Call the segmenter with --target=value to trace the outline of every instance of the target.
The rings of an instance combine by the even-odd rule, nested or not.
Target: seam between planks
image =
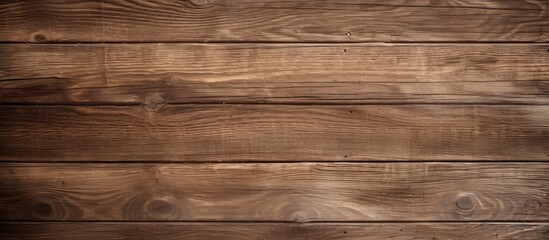
[[[126,223],[131,224],[154,223],[163,223],[167,224],[172,223],[201,223],[199,224],[209,223],[244,224],[255,224],[259,223],[270,224],[298,224],[302,225],[313,224],[389,224],[387,223],[405,224],[409,223],[412,224],[423,223],[428,224],[432,223],[447,224],[475,224],[473,223],[507,224],[511,223],[520,224],[528,223],[535,224],[549,224],[549,221],[541,221],[529,220],[519,221],[515,220],[509,221],[496,220],[472,221],[464,221],[460,220],[452,221],[443,220],[439,221],[416,221],[412,220],[408,221],[305,221],[301,222],[295,221],[277,221],[243,220],[237,221],[233,220],[229,221],[210,221],[212,220],[204,221],[199,220],[163,221],[162,220],[156,221],[152,220],[140,221],[134,221],[122,220],[118,221],[108,220],[103,221],[99,220],[60,221],[54,220],[50,221],[46,220],[35,221],[21,220],[0,220],[0,224],[9,223],[37,223],[35,224],[44,223],[110,223],[115,224]]]
[[[456,46],[461,46],[465,45],[469,46],[482,45],[548,45],[549,41],[545,42],[517,42],[503,41],[499,42],[483,41],[476,42],[472,41],[408,41],[410,42],[402,41],[387,42],[375,41],[344,41],[332,42],[320,41],[316,42],[310,41],[290,41],[284,42],[262,41],[210,41],[206,42],[196,41],[149,41],[127,42],[106,41],[102,42],[94,41],[90,42],[74,41],[52,42],[27,42],[21,41],[7,42],[5,41],[0,43],[4,45],[20,44],[33,45],[67,45],[71,44],[94,45],[108,44],[117,45],[128,45],[133,44],[137,45],[148,44],[185,44],[222,45],[239,45],[250,44],[273,45],[325,45],[329,46],[346,45],[384,46],[393,46],[428,45],[439,46],[443,45]]]
[[[288,102],[279,103],[271,102],[267,103],[259,102],[226,102],[215,101],[211,102],[196,102],[174,103],[166,103],[158,104],[157,111],[163,106],[228,106],[251,105],[267,106],[271,105],[292,106],[359,106],[363,105],[368,106],[372,105],[379,106],[408,105],[438,105],[442,106],[449,105],[458,105],[495,106],[549,106],[549,103],[536,103],[518,102],[514,103],[504,102],[499,103],[497,102],[492,103],[482,102],[450,102],[446,103],[432,102],[389,102],[367,103],[339,103],[329,102],[325,103],[319,102],[320,103],[312,102],[294,102],[296,103]],[[139,102],[132,103],[122,102],[92,103],[0,103],[0,107],[63,107],[67,106],[82,107],[149,107],[147,104]],[[543,96],[546,94],[539,94]]]
[[[0,41],[0,44],[27,44],[46,45],[51,44],[55,45],[72,44],[147,44],[164,43],[171,44],[169,43],[178,44],[274,44],[278,45],[291,44],[325,44],[329,45],[348,44],[366,44],[389,45],[397,44],[408,45],[420,45],[441,44],[464,45],[486,44],[493,45],[541,45],[549,43],[549,41],[62,41],[40,42],[16,41]]]
[[[293,164],[322,163],[325,164],[368,164],[391,163],[428,163],[437,164],[460,163],[482,164],[480,163],[508,164],[544,163],[549,162],[549,160],[447,160],[443,161],[439,160],[372,160],[340,161],[313,161],[315,160],[307,161],[280,160],[272,161],[265,160],[261,161],[253,160],[248,161],[244,160],[232,161],[228,160],[218,161],[195,161],[159,160],[135,161],[131,160],[127,161],[122,160],[110,161],[101,161],[103,160],[91,161],[65,160],[38,161],[28,160],[4,160],[0,159],[0,165],[17,164],[98,164],[148,164],[152,165],[161,164],[181,164],[196,165],[235,164],[278,164],[276,163]]]

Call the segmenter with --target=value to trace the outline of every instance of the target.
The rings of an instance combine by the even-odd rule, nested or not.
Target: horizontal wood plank
[[[0,219],[4,220],[137,221],[283,221],[302,222],[325,221],[546,221],[549,216],[549,165],[540,163],[296,163],[246,164],[239,163],[213,164],[61,164],[57,163],[31,164],[14,164],[2,164],[0,190]]]
[[[1,160],[18,161],[341,161],[367,160],[549,160],[549,106],[421,105],[308,106],[248,105],[152,105],[148,106],[0,106],[0,144]]]
[[[466,0],[454,1],[400,0],[396,1],[374,0],[365,1],[355,0],[326,1],[318,0],[307,1],[291,0],[282,1],[260,0],[198,0],[176,1],[171,0],[137,1],[109,0],[91,1],[50,0],[46,1],[0,1],[0,42],[123,42],[196,41],[203,42],[226,41],[316,42],[413,41],[451,41],[474,42],[478,41],[493,42],[501,41],[512,42],[546,42],[549,38],[549,17],[547,9],[549,2],[545,0],[486,0],[482,1]]]
[[[175,103],[318,103],[349,104],[392,103],[466,103],[501,104],[508,103],[531,104],[549,104],[549,45],[422,45],[334,44],[183,44],[41,45],[8,44],[0,46],[0,104],[122,104]]]
[[[471,239],[494,240],[511,240],[515,239],[532,240],[549,239],[549,225],[545,223],[461,223],[457,224],[445,223],[369,223],[363,224],[357,223],[295,224],[273,223],[130,223],[1,223],[0,228],[0,237],[5,240],[44,239],[42,240],[80,239],[84,240],[91,239],[156,239],[177,240],[181,239],[208,240],[226,239],[237,240],[250,240],[254,239],[275,240],[295,239],[299,240],[320,239],[339,239],[343,240],[376,239],[409,240],[414,239],[434,240],[439,239],[454,240]]]

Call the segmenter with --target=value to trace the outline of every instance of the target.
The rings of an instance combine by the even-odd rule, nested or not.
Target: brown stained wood
[[[487,0],[483,1],[465,0],[446,0],[442,1],[410,0],[388,1],[384,0],[302,1],[295,0],[283,1],[259,0],[199,0],[177,1],[170,0],[138,1],[107,0],[99,1],[2,1],[0,5],[0,41],[7,42],[157,42],[193,41],[204,42],[226,41],[321,42],[357,42],[372,41],[393,42],[427,41],[490,42],[546,42],[549,38],[549,17],[547,9],[549,2],[545,0]]]
[[[545,223],[408,223],[358,223],[296,224],[274,223],[129,223],[2,223],[0,227],[0,238],[7,240],[15,239],[19,240],[24,239],[66,239],[70,240],[77,239],[147,239],[176,239],[215,240],[220,239],[243,240],[261,239],[266,240],[297,239],[307,240],[312,239],[336,239],[355,240],[372,239],[415,240],[419,239],[432,240],[442,239],[451,240],[473,239],[492,240],[510,240],[514,239],[529,240],[549,239],[549,225]]]
[[[325,221],[546,221],[549,215],[549,165],[541,163],[296,163],[246,164],[239,163],[219,164],[72,164],[68,163],[28,164],[3,164],[0,170],[0,216],[1,220],[142,221],[283,221],[302,222]]]
[[[129,104],[182,103],[314,103],[327,104],[418,103],[549,104],[549,45],[492,45],[484,44],[462,45],[399,45],[343,44],[172,44],[50,45],[0,44],[0,104]]]
[[[549,68],[549,0],[440,0],[370,0],[312,1],[230,0],[101,0],[0,1],[0,239],[430,239],[549,239]]]
[[[310,106],[246,105],[165,105],[152,104],[148,106],[6,106],[0,108],[0,144],[1,160],[20,161],[216,161],[334,161],[381,160],[549,160],[549,106],[421,105]]]

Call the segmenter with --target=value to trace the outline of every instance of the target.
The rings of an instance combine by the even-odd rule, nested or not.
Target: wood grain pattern
[[[0,47],[0,104],[116,104],[183,103],[251,103],[328,104],[417,103],[549,104],[549,45],[398,45],[342,44],[331,45],[321,44],[182,44],[44,45],[7,44]]]
[[[61,42],[65,41],[88,42],[128,42],[197,41],[201,42],[232,41],[314,42],[415,41],[487,41],[547,42],[548,36],[549,16],[547,10],[549,2],[545,0],[487,0],[483,1],[465,0],[430,1],[426,0],[400,0],[394,1],[376,0],[362,1],[358,0],[324,1],[320,0],[306,1],[291,0],[283,1],[257,0],[199,0],[177,1],[170,0],[138,1],[109,0],[95,1],[0,1],[0,42]]]
[[[342,161],[367,160],[549,160],[549,106],[425,105],[308,106],[238,105],[157,105],[145,106],[5,106],[0,108],[0,149],[2,160],[19,161],[234,161]]]
[[[7,240],[15,239],[19,240],[32,239],[48,240],[53,239],[80,239],[84,240],[91,239],[158,239],[173,240],[177,239],[214,240],[222,239],[243,240],[261,239],[266,240],[295,239],[299,240],[320,239],[362,240],[367,239],[416,240],[435,240],[439,239],[452,240],[472,239],[493,240],[532,240],[549,239],[549,225],[545,223],[407,223],[369,223],[365,224],[357,223],[301,224],[265,223],[129,223],[3,223],[0,226],[0,238]]]
[[[540,163],[320,163],[222,164],[69,164],[65,163],[27,164],[3,164],[0,170],[0,219],[5,220],[55,220],[128,221],[143,220],[166,221],[285,221],[300,222],[323,221],[493,221],[546,221],[549,215],[549,165]]]
[[[428,239],[549,239],[549,18],[549,0],[341,0],[337,1],[317,0],[50,0],[0,1],[0,239]]]

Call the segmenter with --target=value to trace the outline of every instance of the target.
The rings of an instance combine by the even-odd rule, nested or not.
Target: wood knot
[[[190,2],[191,4],[199,6],[205,4],[203,3],[207,1],[204,0],[189,0],[189,4]]]
[[[478,206],[481,206],[481,201],[476,194],[472,193],[462,192],[461,193],[453,194],[450,201],[446,204],[449,218],[455,220],[465,220],[463,219],[469,220],[474,219],[480,215],[478,214],[482,214],[482,209]]]
[[[175,213],[175,207],[171,200],[168,198],[155,198],[145,204],[145,211],[148,217],[154,219],[166,219],[172,217]]]
[[[30,209],[31,213],[30,217],[43,220],[61,220],[69,218],[78,218],[82,215],[82,211],[77,207],[72,205],[65,202],[60,201],[56,196],[40,196],[31,200],[31,205]]]
[[[37,43],[41,43],[49,41],[49,39],[47,35],[43,32],[38,32],[31,34],[29,41],[30,42]]]
[[[319,217],[318,213],[319,213],[318,209],[313,205],[311,204],[301,203],[297,204],[289,204],[280,208],[280,212],[287,216],[292,222],[297,223],[303,224],[304,223],[310,222],[310,221]]]
[[[162,99],[155,98],[151,99],[147,99],[144,101],[144,105],[148,110],[152,111],[157,112],[165,105],[165,101]]]
[[[40,201],[36,203],[34,207],[34,212],[37,217],[41,219],[46,219],[51,218],[53,211],[53,206],[49,203],[42,201]]]
[[[57,220],[74,219],[78,219],[82,217],[83,211],[79,207],[72,204],[64,199],[63,196],[59,196],[47,194],[39,194],[23,201],[26,207],[20,210],[25,211],[25,215],[29,218],[33,219],[46,220]]]
[[[238,1],[236,0],[189,0],[189,1],[192,5],[199,6],[218,5],[227,5],[234,4]]]
[[[161,80],[163,81],[165,86],[170,87],[172,87],[176,85],[175,78],[176,80],[176,76],[173,74],[171,73],[169,74]]]
[[[456,200],[456,205],[459,209],[464,210],[468,210],[472,209],[475,205],[475,202],[471,196],[467,195],[459,197]]]
[[[211,4],[212,0],[189,0],[189,2],[193,5],[197,6],[201,6],[209,4]]]

